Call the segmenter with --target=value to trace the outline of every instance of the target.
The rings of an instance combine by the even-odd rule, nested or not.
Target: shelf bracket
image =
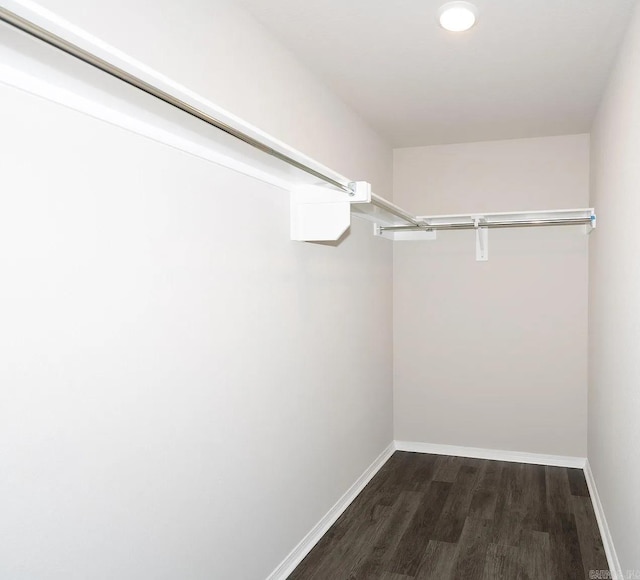
[[[482,227],[482,224],[487,222],[483,216],[472,216],[475,231],[476,243],[476,261],[488,261],[488,227]]]
[[[349,193],[320,186],[310,185],[301,185],[290,192],[290,211],[291,239],[297,241],[337,241],[346,231],[350,227],[351,203],[371,203],[371,185],[366,182],[351,182]]]

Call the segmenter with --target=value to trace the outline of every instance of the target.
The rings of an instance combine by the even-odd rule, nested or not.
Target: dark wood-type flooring
[[[564,580],[589,578],[589,570],[607,570],[608,566],[586,483],[582,470],[526,464],[402,452],[396,452],[290,576],[288,580],[340,580],[344,579],[391,580],[429,579],[439,580],[548,579]]]

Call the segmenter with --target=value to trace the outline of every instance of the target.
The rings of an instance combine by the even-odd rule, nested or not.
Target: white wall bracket
[[[488,228],[481,225],[487,221],[481,216],[473,216],[474,228],[475,228],[476,248],[476,261],[488,261]]]
[[[322,186],[306,185],[300,186],[292,190],[290,194],[291,206],[290,218],[291,228],[291,239],[297,241],[336,241],[343,235],[350,226],[351,204],[358,203],[371,203],[371,185],[366,182],[351,182],[351,192],[347,193]]]

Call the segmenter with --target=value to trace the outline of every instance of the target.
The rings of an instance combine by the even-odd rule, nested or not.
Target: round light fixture
[[[447,30],[454,32],[460,32],[468,30],[475,24],[477,16],[477,8],[472,4],[465,1],[452,1],[441,6],[439,12],[439,19],[441,26]]]

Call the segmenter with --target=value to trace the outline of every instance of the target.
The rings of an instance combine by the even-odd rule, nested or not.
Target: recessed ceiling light
[[[452,1],[441,6],[439,12],[439,19],[441,26],[447,30],[455,32],[459,32],[468,30],[475,24],[477,15],[477,8],[472,4],[465,1]]]

